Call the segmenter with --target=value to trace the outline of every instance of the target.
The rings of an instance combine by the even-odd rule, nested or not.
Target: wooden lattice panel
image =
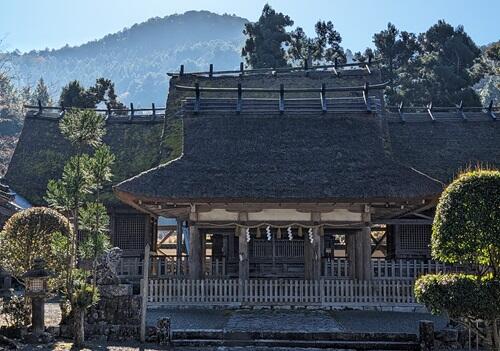
[[[115,215],[115,222],[114,245],[119,247],[124,250],[143,250],[145,241],[145,237],[146,225],[144,215],[130,215]]]
[[[406,224],[400,226],[400,249],[402,250],[423,252],[427,252],[429,249],[431,234],[431,225],[410,224]]]

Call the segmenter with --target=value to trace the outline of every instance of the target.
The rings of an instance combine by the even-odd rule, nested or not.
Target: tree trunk
[[[85,338],[84,326],[85,324],[85,309],[78,308],[74,310],[74,345],[77,346],[81,346],[84,344]]]
[[[493,343],[495,350],[500,350],[500,333],[498,324],[497,320],[494,320],[493,319],[491,328],[492,328],[493,339]]]

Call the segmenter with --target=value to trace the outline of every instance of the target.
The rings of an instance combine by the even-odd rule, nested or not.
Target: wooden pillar
[[[371,238],[370,207],[366,205],[362,214],[364,225],[354,233],[347,236],[346,240],[347,248],[347,252],[349,263],[350,274],[352,279],[363,280],[368,280],[372,278],[371,255]]]
[[[367,226],[361,229],[358,233],[359,242],[357,242],[357,249],[359,250],[358,261],[359,279],[368,280],[372,278],[371,255],[371,227]]]
[[[140,339],[141,342],[145,342],[146,338],[146,322],[147,306],[149,295],[149,280],[150,258],[150,248],[149,244],[146,244],[144,251],[143,273],[143,277],[141,283],[141,316]]]
[[[249,280],[249,247],[246,236],[246,227],[240,227],[235,230],[239,230],[239,280]]]
[[[346,251],[348,262],[349,271],[350,277],[355,280],[357,276],[356,271],[356,252],[355,248],[356,244],[356,233],[349,233],[346,237]]]
[[[371,279],[372,274],[371,259],[371,227],[364,227],[347,237],[347,248],[350,272],[352,279],[363,280]]]
[[[312,228],[312,237],[309,236],[309,230],[308,228],[304,234],[304,262],[305,276],[304,276],[306,280],[319,280],[321,277],[321,240],[320,233],[321,229],[318,227]],[[312,220],[315,225],[318,225],[320,221],[320,213],[313,212],[311,215]]]
[[[179,218],[177,218],[176,239],[176,275],[180,275],[183,273],[182,270],[182,242],[183,220]]]
[[[189,249],[189,256],[188,260],[189,268],[189,277],[192,279],[203,279],[203,264],[204,258],[202,238],[198,229],[197,225],[189,225],[189,238],[190,242]]]

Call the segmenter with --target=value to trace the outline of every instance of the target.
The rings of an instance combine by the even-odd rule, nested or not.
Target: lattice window
[[[402,250],[419,251],[425,251],[429,250],[430,241],[431,235],[431,225],[406,224],[400,226],[400,247]]]
[[[144,216],[140,215],[115,215],[115,222],[114,245],[119,247],[124,250],[143,250],[145,242],[145,231],[146,229]]]

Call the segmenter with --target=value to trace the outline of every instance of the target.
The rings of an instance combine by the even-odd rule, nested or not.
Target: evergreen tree
[[[266,4],[258,21],[254,23],[247,23],[243,32],[247,37],[245,44],[242,50],[242,56],[245,58],[247,65],[253,68],[275,68],[287,66],[286,53],[282,46],[290,41],[290,34],[286,31],[286,27],[292,26],[294,22],[286,15],[282,13],[278,13],[267,4]]]
[[[71,82],[61,90],[60,103],[66,107],[89,108],[94,108],[101,102],[114,109],[121,109],[125,107],[118,99],[114,89],[114,84],[110,79],[98,78],[94,86],[92,86],[86,89],[76,80]]]
[[[425,32],[417,36],[412,33],[398,30],[393,24],[389,23],[387,29],[375,34],[373,38],[376,49],[375,53],[378,58],[382,59],[382,74],[384,79],[390,81],[390,87],[386,91],[386,98],[389,104],[396,104],[402,101],[410,104],[423,105],[431,102],[443,106],[453,106],[462,100],[466,106],[480,106],[479,96],[474,92],[472,86],[479,81],[480,76],[473,74],[472,69],[481,52],[464,30],[462,26],[455,28],[441,20]]]
[[[470,71],[476,61],[481,56],[481,51],[467,34],[462,26],[455,28],[441,20],[418,38],[421,52],[418,62],[419,68],[418,72],[421,79],[421,101],[433,101],[438,105],[452,106],[462,100],[466,106],[480,106],[480,100],[472,87],[481,78],[474,75]]]
[[[59,103],[65,107],[88,108],[94,108],[96,104],[94,99],[88,94],[85,88],[81,85],[79,81],[75,80],[69,83],[63,88],[60,97]]]
[[[51,106],[52,104],[52,100],[49,93],[48,88],[45,83],[43,78],[41,77],[38,81],[36,86],[35,89],[31,95],[30,103],[31,105],[35,105],[40,101],[43,107],[44,106]]]
[[[104,206],[100,201],[100,193],[103,187],[110,181],[112,176],[111,167],[114,161],[114,156],[102,140],[106,132],[104,117],[91,110],[77,110],[68,112],[61,120],[60,125],[61,134],[75,147],[75,155],[69,159],[64,168],[61,179],[57,180],[50,180],[47,187],[46,201],[50,206],[63,212],[72,220],[73,233],[82,232],[86,236],[77,249],[77,238],[75,234],[66,244],[60,246],[65,247],[69,254],[69,276],[66,296],[69,300],[74,318],[74,336],[76,345],[81,345],[84,340],[84,320],[86,309],[98,300],[98,293],[96,286],[97,273],[96,269],[98,257],[110,246],[108,233],[109,217]],[[74,269],[79,258],[92,260],[92,286],[87,285],[88,272]],[[89,149],[93,149],[93,155],[86,153]]]
[[[344,51],[340,44],[342,40],[341,35],[335,30],[332,22],[318,21],[315,26],[316,37],[312,38],[307,37],[307,36],[302,28],[298,27],[290,33],[290,46],[288,50],[289,57],[293,63],[303,64],[306,60],[310,63],[334,62],[336,58],[339,63],[344,63],[346,59]]]

